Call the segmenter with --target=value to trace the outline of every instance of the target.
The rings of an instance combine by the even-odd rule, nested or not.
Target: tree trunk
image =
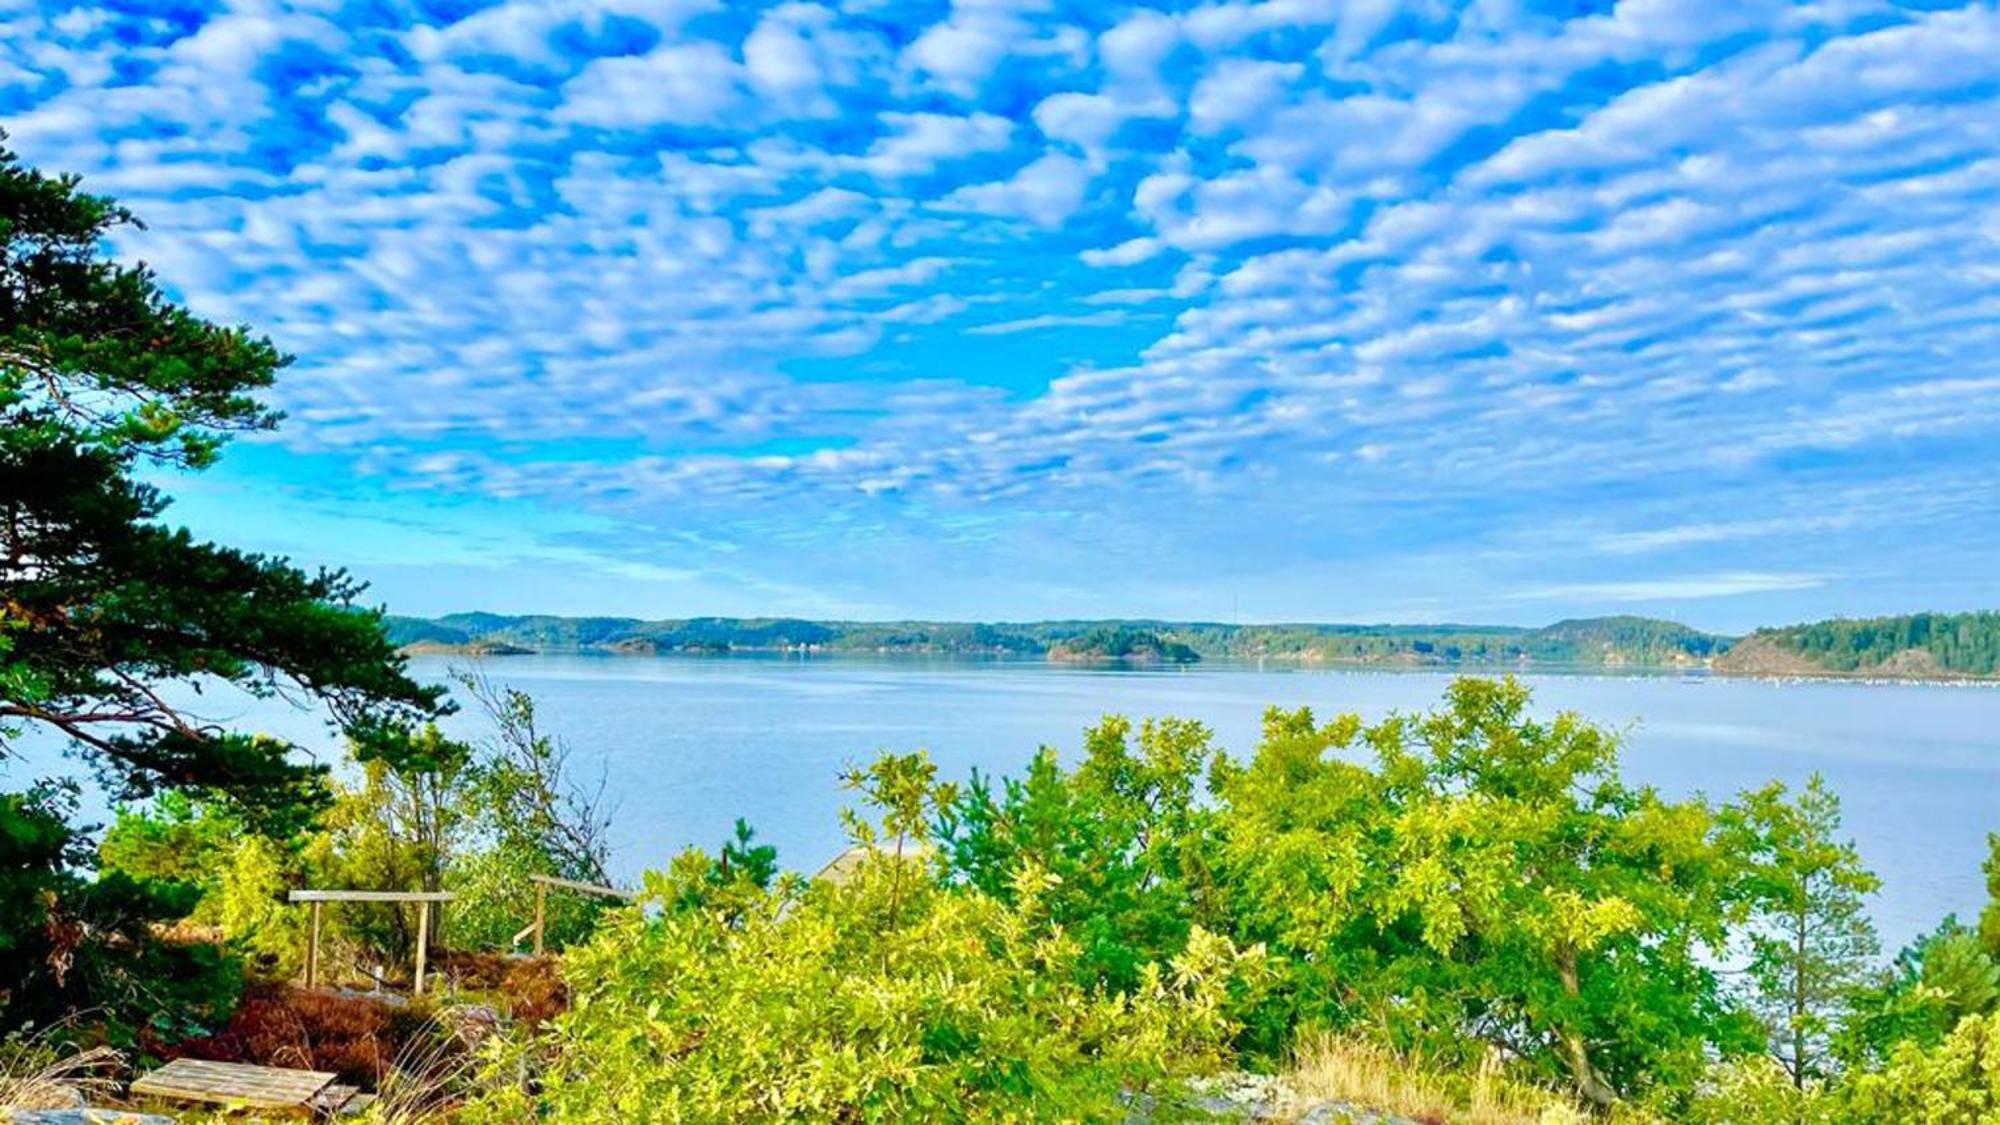
[[[1581,1031],[1573,1028],[1562,1028],[1557,1031],[1564,1050],[1564,1056],[1578,1094],[1598,1109],[1606,1109],[1618,1100],[1618,1094],[1596,1069],[1589,1056],[1588,1048]],[[1557,953],[1556,965],[1565,996],[1573,998],[1581,995],[1576,956],[1574,949],[1564,948]]]
[[[1807,1060],[1806,1021],[1809,1014],[1809,999],[1806,975],[1807,967],[1807,915],[1802,909],[1795,917],[1794,984],[1793,1009],[1791,1014],[1792,1056],[1789,1064],[1795,1088],[1803,1090],[1806,1083]]]

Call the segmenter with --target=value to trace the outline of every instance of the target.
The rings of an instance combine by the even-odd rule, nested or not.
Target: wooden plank
[[[137,1095],[267,1109],[301,1108],[338,1077],[331,1073],[182,1058],[135,1080],[130,1090]]]
[[[456,895],[451,892],[411,892],[324,890],[295,890],[288,892],[288,900],[296,903],[327,902],[420,903],[425,902],[444,903],[453,901]]]
[[[413,994],[422,995],[424,987],[429,934],[431,905],[429,901],[425,901],[420,904],[415,953],[415,970]]]
[[[305,984],[308,989],[316,988],[318,983],[318,961],[322,923],[322,902],[314,901],[310,906],[309,942],[305,970]]]
[[[640,892],[538,874],[528,876],[533,881],[544,886],[553,886],[579,892],[609,897],[616,897],[631,899],[638,897]]]

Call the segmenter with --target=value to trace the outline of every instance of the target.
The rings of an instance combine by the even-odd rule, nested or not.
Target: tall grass
[[[378,1085],[375,1098],[364,1119],[371,1125],[425,1125],[439,1121],[463,1098],[476,1069],[479,1037],[465,1034],[469,1023],[449,1008],[435,1015],[422,1031],[406,1041]]]
[[[126,1061],[122,1052],[103,1046],[67,1051],[45,1033],[26,1038],[11,1037],[0,1043],[0,1110],[68,1109],[113,1097],[119,1092]]]
[[[1296,1048],[1286,1082],[1307,1103],[1329,1100],[1347,1102],[1373,1110],[1393,1113],[1432,1125],[1580,1125],[1590,1119],[1579,1106],[1546,1089],[1508,1076],[1498,1054],[1489,1054],[1470,1075],[1434,1069],[1376,1043],[1348,1036],[1321,1035],[1308,1038]]]

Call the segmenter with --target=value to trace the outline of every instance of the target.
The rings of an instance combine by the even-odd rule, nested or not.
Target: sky
[[[694,0],[106,0],[0,3],[0,124],[25,160],[120,198],[148,224],[115,240],[202,315],[255,327],[297,357],[270,397],[289,417],[200,477],[168,479],[173,518],[219,540],[353,570],[391,610],[976,619],[1150,616],[1184,619],[1541,623],[1572,615],[1646,612],[1724,631],[1839,614],[2000,607],[2000,14],[1993,5],[1735,0],[1210,3],[1167,7],[1026,2],[717,4]]]

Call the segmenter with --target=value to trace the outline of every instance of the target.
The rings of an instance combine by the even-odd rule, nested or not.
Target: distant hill
[[[1573,653],[1573,659],[1583,663],[1662,665],[1689,665],[1703,662],[1729,647],[1730,639],[1699,631],[1675,622],[1627,615],[1561,621],[1533,632],[1527,642],[1530,647],[1547,646],[1549,650]]]
[[[783,651],[978,655],[1090,662],[1117,661],[1185,664],[1206,658],[1282,660],[1315,663],[1418,667],[1556,665],[1595,667],[1697,667],[1728,648],[1732,640],[1672,622],[1629,616],[1567,620],[1542,628],[1466,625],[1234,624],[1145,620],[1067,620],[1017,623],[812,621],[792,618],[696,618],[672,620],[463,613],[433,619],[390,617],[385,624],[393,642],[422,651],[606,651],[647,654]]]
[[[1865,619],[1842,618],[1756,631],[1716,661],[1715,671],[1735,675],[1796,676],[1839,676],[1889,678],[1982,678],[2000,676],[2000,612],[1926,613]]]

